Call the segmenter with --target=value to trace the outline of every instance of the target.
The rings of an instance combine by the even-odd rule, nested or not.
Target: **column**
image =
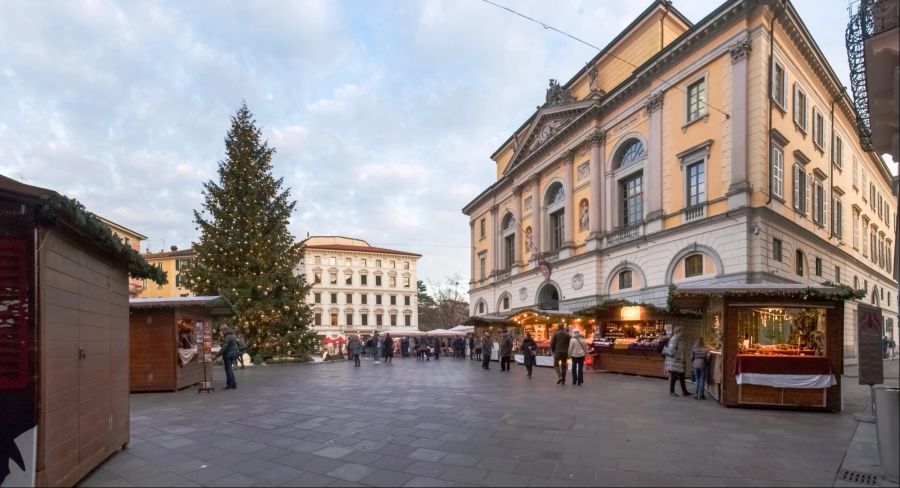
[[[475,221],[470,219],[470,252],[471,256],[470,261],[470,284],[476,282],[477,264],[477,257],[475,243],[475,233],[474,229],[475,225]],[[374,283],[371,284],[374,286]]]
[[[604,195],[603,186],[605,182],[603,176],[603,161],[606,132],[594,128],[590,136],[590,181],[589,220],[588,250],[599,248],[599,239],[604,230],[604,223],[601,219],[602,212],[601,208],[608,212],[610,208],[602,204]]]
[[[514,223],[516,231],[514,242],[514,263],[511,267],[511,274],[515,274],[522,263],[522,252],[521,243],[523,238],[524,228],[522,225],[523,221],[522,196],[522,189],[520,186],[516,186],[513,190],[514,205],[515,213],[514,217],[515,221]]]
[[[649,97],[645,107],[649,114],[648,157],[644,175],[644,202],[646,206],[644,220],[648,222],[660,219],[663,215],[662,206],[662,109],[664,94],[662,90]]]
[[[575,207],[573,178],[575,150],[568,150],[563,157],[563,183],[565,195],[566,215],[566,220],[564,226],[564,237],[563,248],[574,248],[574,229],[577,218],[576,214],[577,210]]]
[[[498,218],[497,216],[499,207],[497,204],[493,204],[490,208],[491,220],[491,229],[489,233],[489,245],[491,260],[491,271],[490,276],[494,276],[500,268],[499,263],[499,256],[498,245],[499,239]]]
[[[532,186],[532,237],[533,243],[536,249],[533,249],[533,255],[542,253],[545,248],[543,244],[544,238],[541,229],[542,211],[541,213],[542,203],[540,193],[540,174],[537,173],[531,176]]]
[[[747,178],[747,119],[748,95],[748,59],[752,44],[749,39],[744,39],[731,47],[730,52],[732,59],[732,106],[730,111],[731,137],[730,165],[731,181],[727,192],[728,210],[748,205],[748,196],[750,189],[750,184]]]

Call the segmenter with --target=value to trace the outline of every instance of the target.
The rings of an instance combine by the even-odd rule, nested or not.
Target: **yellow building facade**
[[[897,283],[892,276],[896,209],[889,170],[877,154],[863,150],[856,135],[854,106],[790,2],[738,0],[727,2],[695,24],[665,2],[654,2],[585,67],[565,83],[550,82],[543,105],[492,155],[498,178],[462,209],[471,222],[471,315],[507,316],[521,308],[580,310],[613,298],[665,306],[669,286],[691,284],[804,283],[837,282],[867,290],[866,303],[881,307],[886,325],[897,334]],[[845,357],[856,357],[855,303],[847,303],[845,323]]]
[[[189,265],[195,256],[194,252],[190,249],[179,250],[176,246],[171,246],[170,251],[148,252],[142,255],[150,265],[159,267],[167,273],[168,281],[165,285],[159,285],[145,280],[144,290],[137,296],[143,298],[166,298],[195,296],[182,282],[181,270]]]
[[[125,245],[129,246],[140,254],[141,248],[141,242],[147,239],[147,236],[104,218],[97,216],[100,221],[104,224],[112,231],[113,235],[120,239]],[[137,278],[129,277],[129,296],[136,297],[144,290],[145,286],[144,280]]]

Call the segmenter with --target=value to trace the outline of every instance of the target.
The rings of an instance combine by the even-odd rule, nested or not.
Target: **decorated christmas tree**
[[[310,351],[315,339],[310,329],[311,312],[305,300],[310,288],[302,276],[295,276],[294,269],[300,262],[303,250],[288,230],[288,223],[296,202],[291,200],[289,189],[282,189],[283,180],[272,177],[272,157],[275,152],[261,137],[261,132],[244,102],[235,115],[225,140],[226,158],[218,164],[218,181],[205,182],[203,211],[193,211],[201,238],[193,246],[196,256],[191,265],[182,275],[187,285],[196,295],[221,295],[231,303],[238,314],[230,321],[238,333],[245,335],[250,353],[255,356],[302,356]]]

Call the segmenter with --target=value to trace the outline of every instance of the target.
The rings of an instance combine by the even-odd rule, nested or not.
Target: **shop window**
[[[632,288],[633,284],[632,275],[632,270],[622,270],[618,275],[619,289],[627,289]]]
[[[800,250],[795,251],[795,271],[798,276],[804,276],[804,258],[805,260],[804,253]]]
[[[784,198],[784,157],[783,148],[773,144],[772,149],[772,173],[771,190],[774,196],[781,198]]]
[[[623,219],[622,223],[625,227],[639,223],[642,219],[643,215],[642,202],[642,175],[641,173],[623,180],[621,183],[621,189],[623,198],[622,203],[622,213]]]
[[[824,356],[828,338],[826,334],[826,309],[808,307],[802,308],[761,308],[743,308],[738,310],[738,323],[741,341],[739,350],[743,354],[762,354]]]
[[[639,139],[634,138],[624,142],[618,150],[614,159],[614,167],[617,168],[628,166],[637,162],[645,157],[644,145]]]
[[[707,111],[706,104],[706,84],[705,77],[689,85],[687,89],[687,115],[686,113],[687,122],[691,122],[700,118],[705,115]]]
[[[322,314],[320,313],[315,313],[314,316],[314,325],[319,326],[323,325],[322,324]]]
[[[777,238],[773,238],[773,260],[780,262],[782,261],[782,241]]]
[[[703,274],[703,256],[700,254],[695,254],[685,258],[684,262],[685,268],[685,277],[689,277],[700,276]]]
[[[823,276],[822,275],[822,262],[821,258],[816,257],[815,260],[815,275],[819,277]]]
[[[319,292],[315,292],[314,295],[314,303],[318,304],[321,303],[321,293]]]

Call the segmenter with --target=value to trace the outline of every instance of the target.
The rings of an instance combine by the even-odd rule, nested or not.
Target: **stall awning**
[[[700,309],[704,308],[709,297],[737,297],[805,301],[809,300],[822,301],[840,301],[863,298],[865,294],[865,290],[856,290],[846,285],[829,283],[825,285],[787,284],[731,284],[684,286],[674,289],[669,296],[670,307],[676,310],[683,309]]]
[[[135,309],[170,308],[195,307],[208,308],[213,316],[229,316],[235,313],[226,299],[220,296],[194,296],[192,297],[175,297],[153,298],[133,298],[129,299],[130,308]]]

